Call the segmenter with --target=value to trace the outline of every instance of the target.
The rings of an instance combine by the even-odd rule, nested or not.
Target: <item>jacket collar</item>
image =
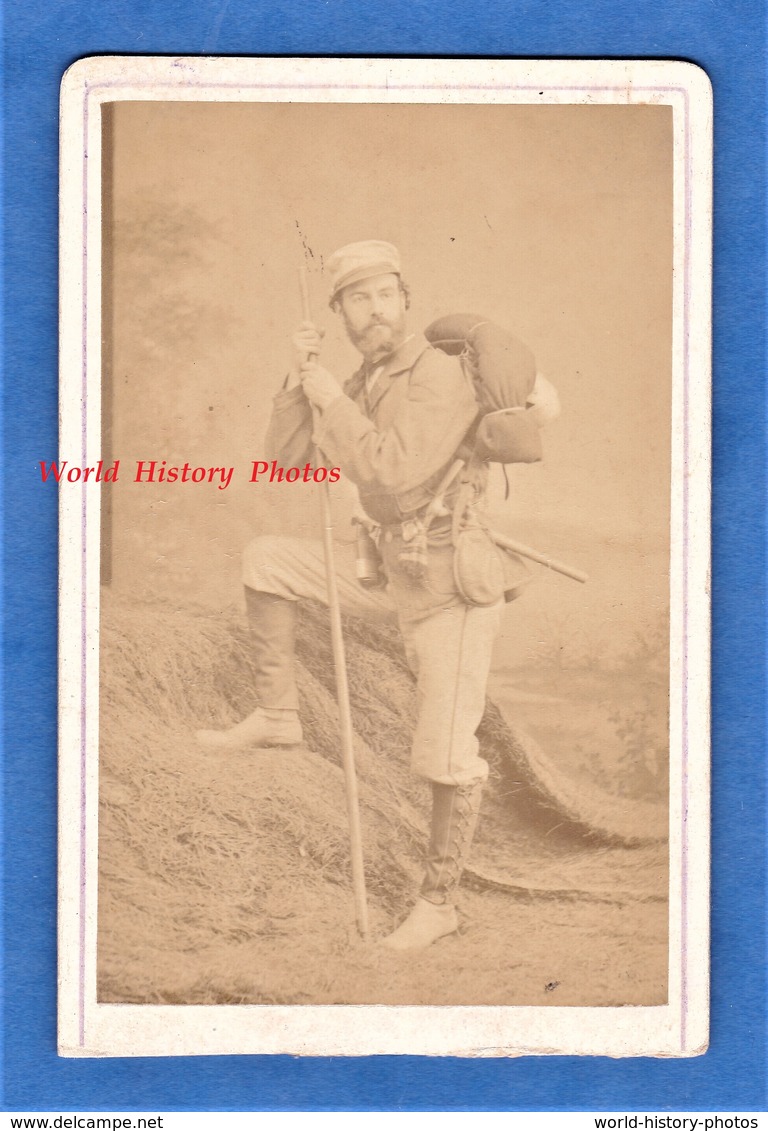
[[[370,412],[374,409],[386,392],[393,378],[410,369],[426,349],[430,348],[430,344],[423,333],[414,333],[405,340],[398,348],[384,363],[373,386],[368,393],[368,405]],[[365,387],[366,366],[364,364],[353,379],[358,392],[363,391]]]

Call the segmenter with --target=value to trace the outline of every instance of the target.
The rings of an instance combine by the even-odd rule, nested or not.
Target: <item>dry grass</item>
[[[662,844],[629,847],[574,822],[521,743],[492,709],[481,727],[482,750],[492,764],[492,782],[462,903],[469,916],[466,932],[420,955],[396,956],[357,941],[351,897],[343,777],[340,767],[329,641],[322,609],[306,609],[299,641],[299,679],[307,748],[215,755],[196,747],[191,734],[197,726],[226,726],[253,708],[246,630],[235,613],[229,621],[159,603],[139,604],[108,597],[102,612],[99,888],[99,999],[142,1002],[327,1002],[536,1004],[656,1002],[665,998],[665,851]],[[372,934],[389,931],[414,897],[425,835],[428,791],[408,773],[408,750],[415,696],[397,635],[349,621],[346,630]],[[563,948],[548,946],[545,962],[536,947],[555,923]],[[583,967],[595,960],[596,975],[585,979]]]

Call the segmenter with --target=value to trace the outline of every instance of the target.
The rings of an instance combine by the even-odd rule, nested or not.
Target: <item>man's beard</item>
[[[375,363],[382,360],[394,352],[404,336],[404,318],[399,318],[395,323],[382,320],[373,321],[361,331],[355,330],[345,318],[347,334],[353,344],[369,363]]]

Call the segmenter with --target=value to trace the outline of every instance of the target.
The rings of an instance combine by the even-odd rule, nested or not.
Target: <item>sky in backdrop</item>
[[[364,238],[388,239],[401,249],[404,276],[413,290],[412,327],[421,328],[445,313],[470,310],[496,320],[525,340],[560,393],[563,415],[545,431],[545,462],[511,470],[511,498],[504,504],[497,480],[492,501],[500,525],[521,537],[544,539],[550,552],[581,554],[599,582],[591,597],[568,597],[588,613],[596,601],[604,609],[626,600],[625,620],[643,622],[667,603],[672,317],[672,121],[667,107],[575,106],[229,104],[145,102],[114,104],[105,121],[104,371],[109,455],[121,459],[122,477],[111,493],[111,567],[114,584],[225,604],[237,594],[239,553],[251,534],[264,530],[316,535],[318,499],[303,485],[275,488],[247,483],[251,460],[262,459],[270,404],[290,361],[288,338],[301,317],[297,268],[308,264],[315,319],[327,329],[322,362],[344,379],[360,361],[328,306],[324,263],[338,245]],[[134,485],[129,477],[136,459],[236,467],[231,488]]]

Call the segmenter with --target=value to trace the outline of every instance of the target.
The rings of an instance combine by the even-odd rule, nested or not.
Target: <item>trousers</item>
[[[463,786],[486,780],[489,765],[480,757],[476,731],[483,715],[493,646],[504,608],[503,600],[489,607],[468,606],[457,590],[453,575],[453,550],[448,529],[430,536],[424,582],[415,582],[401,566],[399,556],[404,544],[398,528],[385,528],[380,546],[388,582],[385,590],[364,589],[355,578],[353,546],[335,546],[337,582],[342,612],[382,623],[396,619],[404,641],[406,656],[417,683],[417,717],[411,748],[411,770],[417,775],[437,784]],[[259,536],[249,543],[243,557],[243,581],[246,587],[290,601],[312,599],[327,605],[324,556],[322,542],[284,536]],[[292,706],[295,702],[295,688],[282,703],[268,706]]]

